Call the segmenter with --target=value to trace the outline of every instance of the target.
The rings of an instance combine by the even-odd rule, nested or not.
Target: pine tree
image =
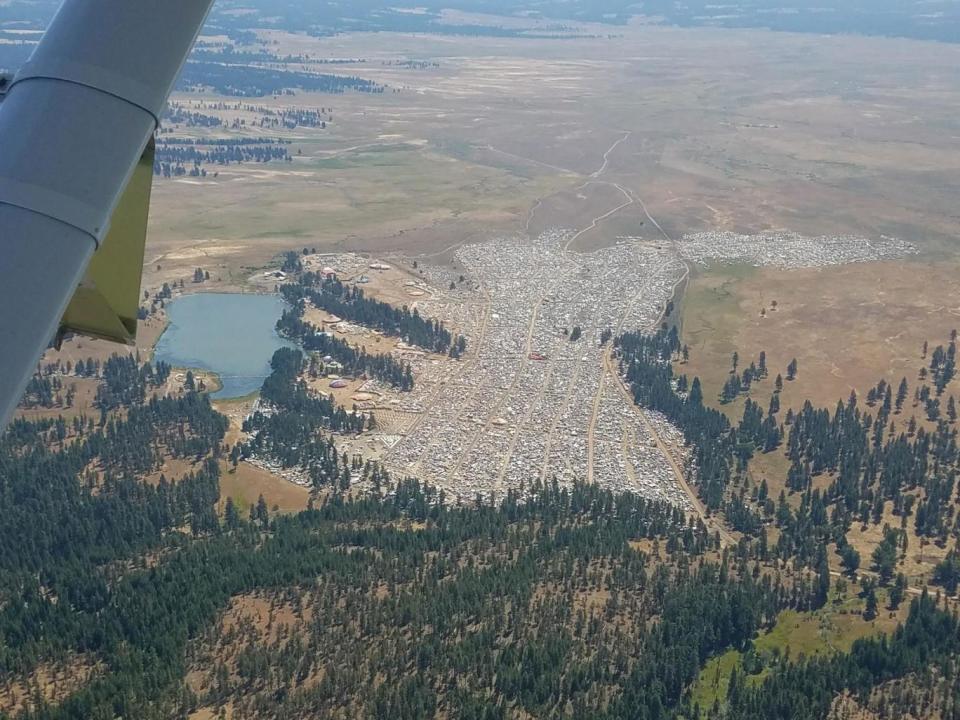
[[[768,416],[772,416],[779,412],[780,408],[780,402],[778,393],[771,395],[768,411]]]
[[[702,405],[703,398],[700,380],[699,377],[694,377],[692,382],[688,399],[688,403],[694,406],[698,406]]]
[[[901,410],[903,405],[908,395],[909,390],[907,380],[904,376],[899,385],[896,397],[895,407],[898,414]]]
[[[830,583],[830,573],[826,547],[822,542],[818,547],[816,564],[817,578],[816,603],[819,608],[825,605],[829,597]]]
[[[232,497],[228,496],[226,502],[224,512],[224,521],[227,528],[232,530],[238,527],[240,523],[240,517]]]
[[[859,568],[860,562],[860,554],[849,543],[845,543],[838,551],[841,558],[841,562],[848,573],[852,575],[856,573]]]
[[[733,670],[731,673],[728,685],[727,700],[731,707],[735,707],[738,705],[742,688],[742,680],[740,676],[740,671],[738,666],[734,666]]]
[[[905,597],[907,588],[907,577],[902,573],[898,573],[896,579],[895,583],[890,589],[888,593],[889,603],[890,610],[897,610]]]
[[[897,542],[898,532],[886,527],[883,541],[876,547],[872,554],[873,568],[879,575],[881,583],[886,584],[893,576],[896,564],[897,556]]]
[[[266,526],[269,522],[269,511],[264,496],[261,494],[258,499],[255,512],[255,518],[262,526]]]
[[[870,621],[876,618],[878,613],[878,601],[873,583],[870,583],[866,591],[866,599],[864,617],[866,620]]]

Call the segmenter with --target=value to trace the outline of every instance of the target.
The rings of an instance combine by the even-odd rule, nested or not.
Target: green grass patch
[[[371,167],[392,167],[404,165],[407,161],[404,156],[411,152],[421,150],[419,146],[411,144],[392,144],[365,147],[349,153],[329,158],[321,158],[311,161],[310,165],[316,168],[341,170],[345,169]]]
[[[402,230],[426,227],[472,213],[501,219],[507,211],[520,216],[539,198],[556,190],[561,181],[549,175],[526,181],[503,170],[457,161],[424,147],[410,146],[403,150],[379,148],[375,153],[359,150],[336,157],[306,159],[295,165],[296,173],[279,171],[267,179],[248,178],[245,168],[235,169],[236,181],[200,188],[181,188],[173,184],[164,184],[163,219],[158,238],[181,245],[195,240],[207,242],[212,237],[223,243],[238,242],[251,248],[236,260],[249,265],[253,252],[268,256],[291,242],[321,247],[348,237],[384,237]]]
[[[676,371],[700,378],[703,385],[705,402],[723,412],[735,423],[742,414],[742,397],[724,406],[719,401],[719,394],[730,373],[732,353],[745,350],[737,346],[736,338],[744,320],[744,312],[740,305],[739,283],[753,276],[758,270],[753,266],[738,264],[719,264],[693,270],[677,303],[681,341],[690,347],[691,363],[677,367]]]
[[[680,307],[682,319],[681,328],[684,339],[692,348],[703,344],[709,337],[714,353],[729,349],[730,354],[736,349],[729,340],[741,324],[742,315],[736,290],[737,283],[754,275],[758,270],[753,266],[725,264],[694,270],[680,300]]]
[[[741,653],[735,650],[730,650],[725,653],[710,659],[702,670],[692,690],[692,698],[703,710],[710,710],[716,701],[722,705],[726,700],[729,678],[735,667],[740,667],[742,660]]]
[[[830,602],[822,609],[810,612],[784,611],[779,615],[776,623],[769,631],[761,633],[753,640],[752,654],[756,659],[749,659],[753,672],[747,676],[747,683],[758,684],[765,678],[774,659],[778,657],[786,657],[792,660],[818,655],[849,651],[856,639],[891,630],[895,623],[869,623],[862,618],[863,602],[855,595],[842,598],[835,603],[836,594],[832,592]],[[691,690],[692,699],[707,714],[716,702],[724,706],[730,677],[735,667],[743,671],[749,653],[732,649],[707,661]]]

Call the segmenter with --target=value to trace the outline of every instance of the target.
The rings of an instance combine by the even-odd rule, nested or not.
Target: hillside
[[[217,516],[225,421],[196,390],[163,398],[135,393],[95,419],[17,421],[4,437],[0,481],[6,505],[19,511],[0,515],[5,603],[0,614],[3,684],[0,709],[10,718],[192,717],[617,718],[691,717],[707,711],[692,690],[714,658],[730,650],[740,653],[722,695],[729,717],[791,717],[775,699],[800,679],[818,691],[808,717],[819,717],[843,692],[867,704],[887,683],[954,656],[958,637],[953,622],[928,596],[902,605],[883,623],[872,622],[869,579],[857,585],[830,577],[821,552],[811,555],[747,536],[734,546],[672,506],[585,485],[531,484],[498,500],[451,505],[437,491],[413,481],[396,481],[375,468],[377,493],[352,493],[349,483],[322,480],[310,511],[278,516],[262,501],[247,510],[228,499]],[[903,621],[884,653],[905,645],[905,654],[864,676],[857,670],[879,646],[863,640],[800,665],[781,653],[764,654],[787,612],[811,618],[823,608],[850,614],[852,638],[890,630]],[[178,457],[186,473],[145,483],[164,462]],[[666,349],[677,336],[664,333],[644,341]],[[754,673],[761,672],[740,691],[741,672]]]

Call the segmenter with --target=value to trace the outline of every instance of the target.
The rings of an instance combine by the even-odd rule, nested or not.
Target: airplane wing
[[[58,342],[67,331],[126,344],[133,344],[136,337],[150,198],[152,187],[155,144],[151,138],[111,218],[110,229],[93,256],[84,277],[64,313],[58,333]]]
[[[63,323],[67,327],[130,342],[135,334],[136,309],[130,299],[139,294],[145,209],[121,209],[122,223],[113,216],[124,193],[143,194],[144,157],[170,92],[211,7],[213,0],[65,0],[30,59],[6,86],[0,109],[0,427],[8,421],[37,362]],[[112,217],[118,226],[115,234],[110,233]],[[135,231],[120,228],[128,222]]]

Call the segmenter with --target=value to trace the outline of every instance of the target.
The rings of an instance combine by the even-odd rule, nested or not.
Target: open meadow
[[[230,137],[288,140],[290,161],[234,164],[219,168],[217,177],[157,179],[145,273],[150,288],[188,274],[201,265],[226,286],[243,286],[249,269],[261,266],[279,252],[299,246],[431,254],[463,242],[560,227],[583,231],[574,248],[609,246],[620,236],[662,237],[651,217],[670,238],[701,230],[761,231],[779,228],[802,233],[902,237],[937,255],[948,254],[957,223],[954,202],[960,143],[954,111],[960,90],[951,73],[960,53],[957,47],[902,40],[779,34],[756,31],[677,30],[634,25],[617,34],[570,39],[531,39],[359,33],[320,38],[276,32],[261,32],[260,41],[274,54],[354,59],[335,68],[382,85],[384,93],[323,94],[303,91],[259,98],[223,97],[208,90],[177,94],[172,101],[186,110],[223,118],[224,128],[167,125],[169,135],[203,140]],[[265,112],[321,107],[332,120],[324,128],[259,126]]]

